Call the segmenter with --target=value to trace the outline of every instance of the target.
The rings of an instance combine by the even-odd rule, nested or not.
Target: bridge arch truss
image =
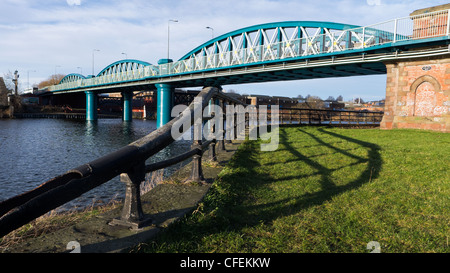
[[[171,74],[191,72],[212,69],[232,67],[275,62],[282,60],[287,61],[294,58],[309,58],[327,54],[337,54],[357,49],[363,50],[374,45],[380,45],[393,41],[393,33],[386,30],[376,28],[326,22],[298,21],[291,21],[258,25],[234,31],[213,39],[189,52],[177,62],[172,64],[170,70]],[[404,36],[398,35],[397,39]]]
[[[152,64],[143,61],[127,59],[115,62],[104,68],[96,77],[95,83],[100,85],[105,84],[117,82],[131,81],[135,79],[138,79],[157,75],[158,73]]]

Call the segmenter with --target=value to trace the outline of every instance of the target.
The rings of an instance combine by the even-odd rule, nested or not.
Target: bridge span
[[[210,40],[190,51],[177,61],[162,58],[156,65],[144,61],[127,59],[115,62],[105,68],[97,75],[87,77],[76,73],[68,75],[50,89],[55,95],[74,92],[86,92],[86,119],[96,119],[96,94],[101,93],[121,92],[124,99],[124,119],[131,119],[131,99],[134,91],[157,89],[158,128],[169,121],[174,87],[187,87],[210,86],[219,87],[230,84],[250,83],[380,74],[388,74],[385,117],[382,128],[404,127],[412,122],[411,118],[401,121],[403,117],[439,117],[430,128],[445,131],[450,130],[448,119],[450,102],[449,95],[450,90],[445,82],[439,83],[440,79],[445,80],[449,61],[450,25],[449,6],[444,5],[442,10],[431,12],[427,10],[413,12],[410,16],[367,26],[360,26],[330,22],[294,21],[270,23],[252,26],[233,31]],[[430,83],[434,93],[424,103],[422,91],[412,90],[407,94],[397,88],[408,89],[414,81],[423,76],[427,76],[435,79],[420,81]],[[420,73],[410,73],[411,78],[406,79],[410,70],[402,70],[403,75],[398,74],[398,68],[407,63],[407,67],[416,67]],[[428,100],[439,101],[440,105],[427,106]],[[395,88],[390,88],[391,83],[396,82]],[[405,79],[407,84],[402,86]]]

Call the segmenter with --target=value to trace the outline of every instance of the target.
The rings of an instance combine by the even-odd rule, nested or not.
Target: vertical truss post
[[[363,27],[362,30],[362,48],[365,48],[365,40],[366,42],[365,37],[365,27]],[[394,31],[394,37],[396,37],[396,33]],[[394,41],[395,43],[395,40]]]
[[[394,37],[393,42],[395,43],[397,40],[397,33],[398,23],[398,19],[395,19],[394,24]]]
[[[138,229],[150,224],[153,220],[147,216],[143,213],[141,201],[140,190],[140,186],[141,182],[145,180],[145,162],[143,161],[132,168],[129,172],[120,174],[120,178],[121,182],[125,183],[126,187],[126,192],[124,204],[120,218],[113,219],[109,224],[112,225],[118,225],[128,227],[134,229]]]
[[[347,41],[346,45],[347,49],[349,49],[353,48],[352,39],[352,35],[351,31],[348,31],[347,29],[346,37]]]

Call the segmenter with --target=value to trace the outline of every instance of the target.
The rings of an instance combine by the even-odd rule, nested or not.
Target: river
[[[91,161],[118,149],[148,134],[156,129],[156,122],[152,120],[134,120],[130,122],[124,122],[120,119],[100,119],[94,122],[79,120],[49,119],[0,119],[0,201],[32,189],[46,181],[64,173],[69,170]],[[113,197],[124,198],[125,186],[117,177],[112,180],[69,203],[65,208],[72,207],[86,207],[96,201],[109,202]],[[180,140],[173,143],[149,159],[147,162],[156,162],[176,155],[190,148],[191,141]],[[178,166],[166,170],[165,176],[169,175]]]

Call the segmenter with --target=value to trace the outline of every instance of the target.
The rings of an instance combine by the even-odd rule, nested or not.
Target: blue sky
[[[169,19],[176,19],[179,23],[171,23],[170,40],[170,57],[176,60],[194,48],[211,38],[211,30],[205,27],[212,27],[216,36],[244,27],[264,23],[295,20],[327,21],[360,25],[369,25],[384,21],[407,16],[416,9],[447,3],[439,0],[332,0],[328,1],[310,0],[236,0],[218,1],[196,0],[129,0],[125,1],[111,0],[1,0],[0,5],[0,76],[10,71],[19,70],[22,89],[28,86],[28,74],[30,85],[40,82],[55,73],[66,74],[77,72],[86,75],[92,73],[92,57],[93,49],[100,49],[95,54],[95,74],[111,63],[126,57],[154,63],[167,56],[167,23]],[[343,95],[345,99],[360,96],[365,100],[379,99],[385,97],[385,84],[386,76],[382,75],[267,83],[224,86],[225,90],[233,89],[240,93],[288,96],[294,97],[300,94],[304,96],[308,94],[323,97]]]

